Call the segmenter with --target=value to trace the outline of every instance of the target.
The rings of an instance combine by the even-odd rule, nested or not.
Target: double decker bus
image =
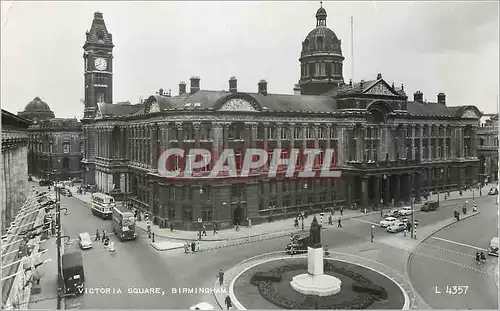
[[[113,209],[112,219],[113,225],[113,231],[120,241],[127,240],[131,240],[136,238],[137,236],[135,229],[135,218],[134,213],[131,212],[124,207],[116,206]]]
[[[93,193],[92,196],[91,206],[92,214],[99,217],[103,219],[111,219],[113,209],[115,205],[115,201],[113,197],[102,193]]]

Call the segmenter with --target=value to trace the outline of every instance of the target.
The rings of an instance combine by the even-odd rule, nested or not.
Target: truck
[[[62,256],[62,269],[64,289],[65,294],[74,295],[78,296],[84,293],[84,287],[85,279],[83,263],[81,252],[70,252],[72,253],[67,253]]]

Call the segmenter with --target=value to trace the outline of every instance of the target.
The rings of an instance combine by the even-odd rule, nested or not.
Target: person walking
[[[333,222],[332,215],[330,215],[328,220],[328,224],[331,225],[333,225]]]
[[[202,234],[203,236],[207,236],[206,227],[203,223],[203,229]]]
[[[218,234],[217,225],[217,224],[215,221],[213,224],[213,235]]]
[[[229,294],[228,294],[225,299],[225,303],[228,310],[232,307],[232,302],[230,297]]]
[[[338,226],[336,227],[341,228],[342,228],[342,222],[340,221],[342,221],[340,217],[339,216],[338,222]]]
[[[222,286],[224,281],[224,273],[222,269],[221,268],[218,274],[218,277],[220,286]]]
[[[100,236],[99,231],[100,230],[96,229],[95,241],[99,241],[100,240]]]
[[[343,206],[341,206],[340,209],[341,216],[343,216]]]

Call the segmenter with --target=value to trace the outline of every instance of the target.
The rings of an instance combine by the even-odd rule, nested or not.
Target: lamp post
[[[478,186],[480,194],[481,197],[482,195],[482,191],[481,182],[478,182]]]
[[[202,196],[204,191],[203,190],[203,186],[200,185],[199,193],[200,195],[199,199],[200,203],[200,211],[201,209],[201,205],[202,207],[201,200],[201,196]],[[202,222],[200,222],[198,223],[199,229],[199,240],[201,240],[202,228]],[[203,222],[203,219],[202,220]]]
[[[373,225],[371,225],[371,243],[374,243],[374,232],[375,226]]]
[[[414,215],[414,203],[415,199],[412,195],[411,200],[411,213],[412,211],[411,218],[411,227],[412,225],[411,232],[411,237],[413,240],[414,236],[416,238],[415,228]]]
[[[439,207],[440,197],[440,190],[439,188],[441,183],[439,182],[438,181],[438,187],[437,191],[438,199],[438,205]],[[440,177],[439,181],[440,181],[441,181],[444,170],[442,169],[440,169]]]
[[[385,173],[383,176],[383,180],[381,190],[382,191],[381,196],[381,198],[382,210],[385,206],[385,200],[386,184],[387,176]]]

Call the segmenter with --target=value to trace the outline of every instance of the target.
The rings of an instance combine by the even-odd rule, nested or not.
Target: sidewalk
[[[51,237],[40,245],[42,249],[47,249],[47,253],[41,256],[45,259],[51,258],[51,261],[44,263],[42,268],[43,276],[40,281],[40,286],[33,286],[28,309],[47,310],[52,310],[56,309],[57,303],[57,249],[55,237]],[[64,298],[62,301],[62,309],[64,309]]]
[[[497,184],[495,183],[490,183],[489,185],[482,188],[481,192],[477,189],[473,191],[471,190],[467,190],[462,192],[462,196],[460,196],[458,191],[452,191],[446,200],[444,199],[446,193],[447,195],[447,192],[441,192],[440,195],[440,201],[444,202],[446,201],[450,201],[462,199],[468,199],[472,200],[475,196],[475,198],[481,197],[488,196],[488,191],[492,188],[497,188]],[[428,201],[434,200],[432,201],[437,201],[438,197],[437,193],[436,194],[429,195]]]
[[[301,222],[299,219],[299,228],[294,228],[294,218],[287,218],[289,219],[277,220],[270,223],[265,223],[254,225],[250,228],[246,226],[241,226],[239,231],[234,230],[236,228],[220,230],[214,235],[212,230],[207,229],[207,236],[202,236],[202,241],[221,241],[241,239],[262,235],[267,235],[279,233],[286,233],[301,232]],[[172,233],[169,228],[161,229],[156,225],[152,225],[150,229],[155,233],[155,237],[160,237],[168,239],[186,241],[198,240],[198,231],[184,231],[175,229]],[[380,214],[380,211],[369,212],[365,214],[360,212],[360,210],[344,210],[342,217],[338,211],[332,216],[334,224],[340,216],[344,220],[374,214]],[[314,215],[308,215],[307,219],[304,219],[304,232],[308,232]],[[147,232],[147,225],[146,221],[136,221],[136,227]],[[330,213],[325,213],[322,223],[327,224]],[[320,215],[316,214],[317,220],[320,221]]]

